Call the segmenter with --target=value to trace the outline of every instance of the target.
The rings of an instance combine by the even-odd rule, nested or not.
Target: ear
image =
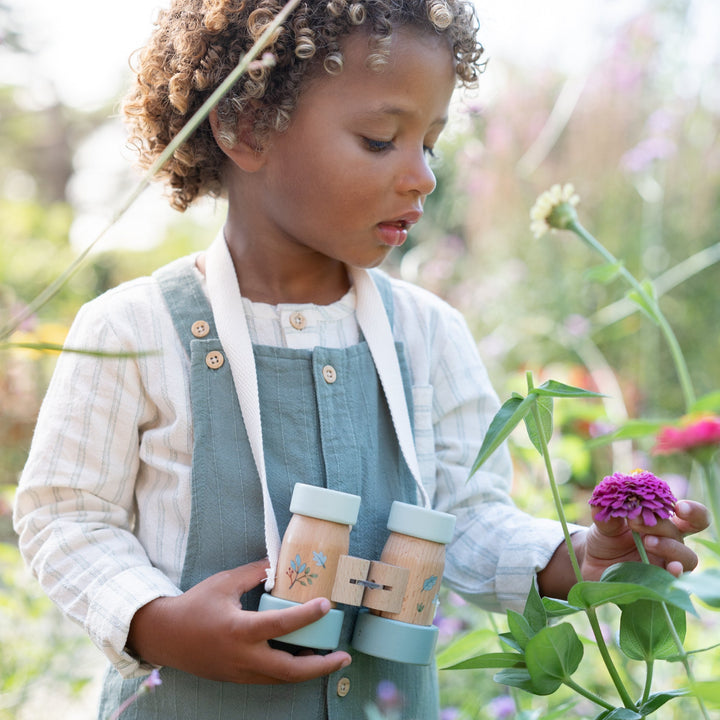
[[[255,172],[263,166],[265,161],[264,149],[257,140],[249,123],[240,122],[237,129],[237,140],[233,146],[229,146],[220,135],[217,113],[214,108],[210,113],[209,118],[214,138],[225,155],[238,167],[248,173]]]

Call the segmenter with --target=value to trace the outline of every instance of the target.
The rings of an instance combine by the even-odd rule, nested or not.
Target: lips
[[[381,221],[377,226],[380,235],[383,243],[389,246],[396,247],[401,245],[407,240],[408,231],[422,216],[422,211],[413,210],[393,220]]]

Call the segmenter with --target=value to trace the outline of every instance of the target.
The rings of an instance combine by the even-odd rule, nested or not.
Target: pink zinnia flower
[[[654,526],[660,518],[668,518],[673,512],[673,508],[677,501],[666,483],[648,471],[636,470],[630,475],[619,473],[604,478],[602,482],[595,487],[589,505],[600,508],[594,518],[602,523],[613,517],[633,519],[639,517],[644,525]]]
[[[671,454],[681,452],[690,452],[694,450],[706,449],[710,446],[720,445],[720,417],[711,415],[687,418],[678,426],[668,426],[661,428],[656,439],[656,444],[652,452],[657,455],[664,454]]]

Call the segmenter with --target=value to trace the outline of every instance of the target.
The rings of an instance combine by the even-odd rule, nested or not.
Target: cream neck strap
[[[206,276],[209,297],[219,338],[229,364],[254,460],[262,487],[265,538],[270,566],[267,572],[266,590],[270,591],[273,587],[281,540],[268,488],[264,456],[257,376],[252,346],[233,261],[221,231],[206,253]],[[381,296],[370,275],[366,270],[352,268],[350,272],[357,296],[357,320],[371,353],[386,398],[401,451],[414,478],[424,506],[430,509],[430,500],[421,480],[401,373],[390,325]]]

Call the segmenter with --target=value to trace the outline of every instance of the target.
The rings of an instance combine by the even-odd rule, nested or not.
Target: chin
[[[362,269],[371,269],[376,268],[382,264],[393,249],[391,248],[384,247],[380,253],[376,256],[363,261],[359,261],[348,263],[354,267]]]

